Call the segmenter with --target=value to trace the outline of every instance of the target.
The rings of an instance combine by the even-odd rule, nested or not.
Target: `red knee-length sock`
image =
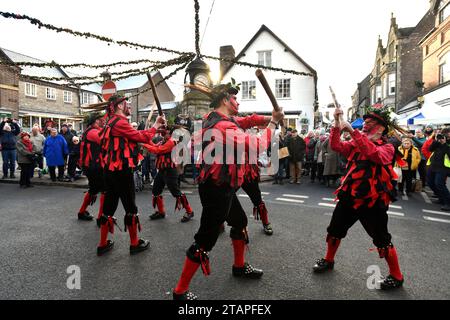
[[[81,207],[79,211],[79,213],[81,213],[85,212],[90,202],[91,198],[90,194],[87,192],[84,197],[84,199]]]
[[[263,224],[263,225],[267,225],[269,224],[268,213],[267,209],[265,205],[265,203],[261,203],[258,208],[260,217]]]
[[[107,245],[108,236],[109,228],[109,220],[107,223],[103,224],[101,224],[100,231],[100,241],[98,245],[99,247],[103,247]]]
[[[395,247],[391,246],[393,247],[389,247],[388,252],[385,257],[389,267],[389,274],[398,280],[402,280],[403,276],[400,270],[400,266],[399,266],[397,253]]]
[[[192,279],[200,265],[200,263],[195,262],[190,259],[186,256],[181,276],[177,285],[174,291],[176,294],[180,294],[184,293],[189,290],[189,285]]]
[[[238,240],[232,239],[232,241],[234,252],[234,266],[237,267],[243,267],[245,262],[245,250],[246,242],[243,240]]]
[[[341,241],[340,239],[335,238],[331,237],[327,237],[327,250],[325,258],[326,261],[330,262],[334,262],[334,258],[335,256]]]
[[[97,219],[101,219],[100,218],[103,214],[103,210],[105,198],[105,193],[101,193],[100,200],[100,204],[99,208],[98,215]]]
[[[128,228],[130,239],[130,245],[133,246],[137,246],[139,243],[138,232],[138,228],[136,219],[137,219],[136,215],[133,215],[132,218],[132,223]]]

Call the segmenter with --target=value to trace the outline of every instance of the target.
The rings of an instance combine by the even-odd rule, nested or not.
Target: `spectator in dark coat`
[[[306,149],[306,145],[304,140],[299,136],[297,130],[292,130],[292,135],[287,144],[290,156],[289,157],[289,162],[291,174],[291,179],[290,183],[295,183],[300,184],[301,175],[302,171],[302,162],[303,164]]]
[[[3,175],[2,179],[6,179],[8,176],[8,170],[9,168],[10,178],[15,178],[14,171],[15,173],[16,150],[16,146],[17,140],[16,136],[20,134],[20,128],[16,121],[9,118],[7,120],[0,123],[0,137],[2,154],[3,166]]]
[[[76,170],[78,162],[80,158],[80,142],[79,137],[75,136],[72,139],[72,144],[69,148],[68,172],[68,180],[72,182],[75,181],[76,177]]]

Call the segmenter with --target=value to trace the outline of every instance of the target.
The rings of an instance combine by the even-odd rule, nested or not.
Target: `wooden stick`
[[[158,95],[157,96],[156,88],[151,76],[150,72],[147,72],[146,74],[148,78],[152,91],[154,99],[158,108],[158,112],[159,116],[162,116],[163,114],[161,106]]]
[[[152,106],[151,110],[149,114],[145,125],[145,129],[147,130],[149,126],[149,123],[153,115],[155,107],[156,107],[156,103],[155,102]]]
[[[276,99],[264,75],[261,69],[257,69],[255,73],[255,74],[263,87],[271,102],[274,110],[278,112],[280,108]],[[280,122],[281,129],[284,133],[284,120]]]
[[[331,86],[329,86],[330,92],[331,92],[333,101],[336,109],[341,109],[341,107],[337,101],[335,94]],[[339,117],[340,124],[342,124],[344,122],[343,115],[344,114],[340,114]]]
[[[269,98],[275,111],[279,111],[280,109],[276,99],[264,75],[261,69],[257,69],[255,73],[260,82]]]

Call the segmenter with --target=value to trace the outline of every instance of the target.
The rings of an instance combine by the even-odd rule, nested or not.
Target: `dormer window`
[[[439,22],[440,24],[444,22],[450,15],[450,2],[445,5],[445,6],[441,11],[440,9],[439,16]]]
[[[271,51],[258,51],[258,64],[261,65],[268,67],[270,67],[272,66],[271,61]]]

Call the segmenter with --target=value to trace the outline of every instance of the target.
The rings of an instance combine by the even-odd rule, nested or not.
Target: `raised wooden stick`
[[[277,112],[281,109],[280,108],[276,99],[264,75],[261,69],[257,69],[255,73],[255,74],[263,87],[270,100],[274,110]],[[282,120],[280,124],[282,130],[284,130],[284,123]]]
[[[154,99],[156,103],[157,109],[158,107],[158,112],[159,116],[162,116],[163,114],[160,101],[159,102],[159,98],[157,94],[155,85],[152,79],[150,72],[147,72],[146,74],[148,78],[150,84]]]

